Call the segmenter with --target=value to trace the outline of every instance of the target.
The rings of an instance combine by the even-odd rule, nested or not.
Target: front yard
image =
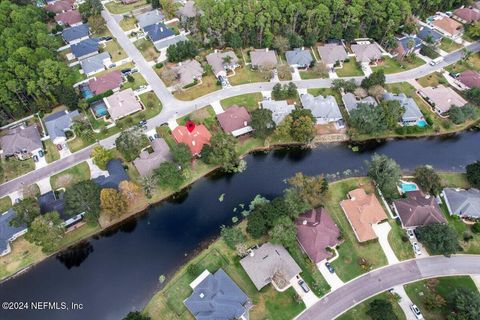
[[[480,53],[476,53],[471,55],[470,56],[467,60],[461,60],[454,64],[446,67],[444,68],[450,72],[456,73],[460,73],[466,70],[473,70],[480,71]]]
[[[229,81],[232,86],[235,85],[258,82],[267,82],[270,80],[270,76],[265,73],[259,72],[261,71],[254,70],[249,66],[243,66],[235,70],[235,75],[228,78]]]
[[[189,114],[181,118],[177,119],[177,123],[180,125],[185,125],[186,121],[190,120],[198,124],[204,124],[212,132],[218,129],[219,125],[216,118],[216,115],[212,107],[210,105],[197,110],[196,110]]]
[[[125,31],[128,31],[137,27],[136,26],[137,21],[135,17],[131,16],[124,16],[120,22],[119,23],[120,27]]]
[[[439,72],[435,72],[418,79],[417,78],[417,82],[423,87],[429,87],[429,86],[433,87],[437,87],[439,84],[448,85],[448,83],[444,76]]]
[[[343,67],[339,69],[335,69],[336,73],[339,77],[344,77],[363,76],[364,74],[360,65],[354,58],[350,57],[348,60],[343,63]]]
[[[147,39],[143,38],[138,40],[134,42],[135,47],[137,47],[147,61],[152,61],[156,59],[160,56],[160,54],[156,49],[153,43]]]
[[[225,109],[233,105],[245,106],[248,110],[250,112],[256,109],[258,109],[259,105],[259,103],[263,98],[261,93],[254,93],[250,94],[245,94],[225,99],[220,102],[223,108]]]
[[[10,197],[8,196],[6,196],[0,199],[0,214],[5,212],[13,206],[12,201]]]
[[[300,70],[299,72],[301,79],[306,80],[311,79],[324,78],[328,78],[328,72],[316,72],[310,69],[306,70]]]
[[[0,181],[2,183],[23,175],[35,169],[35,165],[33,159],[22,160],[18,160],[18,159],[14,157],[10,157],[6,159],[2,157],[0,161],[2,168],[2,173]]]
[[[61,172],[50,177],[50,182],[53,190],[56,190],[60,188],[66,188],[77,183],[81,181],[90,180],[90,168],[86,162],[82,162],[68,169]]]
[[[379,294],[364,301],[337,318],[337,320],[350,320],[367,319],[371,318],[365,313],[369,310],[369,305],[372,301],[377,299],[381,300],[390,301],[393,307],[393,311],[397,317],[398,320],[405,320],[406,317],[403,311],[398,304],[394,300],[392,295],[388,292],[384,292]]]
[[[121,60],[127,58],[126,54],[123,50],[118,43],[116,39],[112,39],[112,40],[106,42],[105,47],[104,49],[109,53],[112,59],[112,62],[116,62]]]
[[[439,48],[444,51],[449,52],[451,52],[459,49],[463,46],[459,44],[448,38],[446,38],[444,37],[441,42]]]
[[[147,85],[146,81],[140,72],[136,72],[130,75],[132,77],[133,81],[129,81],[127,76],[127,81],[122,84],[122,90],[129,88],[133,89],[131,90],[135,90],[143,86]]]
[[[379,63],[379,65],[375,67],[372,67],[372,71],[383,70],[385,74],[397,73],[415,68],[425,64],[425,61],[414,55],[409,62],[407,57],[402,60],[398,60],[393,58],[387,57],[383,57],[383,63]]]
[[[186,89],[181,89],[175,92],[174,95],[177,99],[188,101],[189,100],[193,100],[197,98],[207,94],[221,89],[221,85],[219,84],[217,78],[211,73],[207,73],[209,74],[203,76],[202,81],[195,85]]]
[[[123,4],[123,3],[119,1],[119,2],[112,1],[105,4],[105,7],[113,14],[119,14],[126,13],[133,10],[141,7],[147,4],[147,0],[139,0],[139,1],[129,4]]]
[[[60,155],[58,150],[51,140],[46,140],[44,141],[43,141],[45,153],[45,156],[47,163],[50,163],[59,159],[60,159]]]

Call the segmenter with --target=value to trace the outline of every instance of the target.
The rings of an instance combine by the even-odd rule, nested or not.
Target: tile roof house
[[[143,110],[143,106],[136,96],[131,88],[128,89],[114,93],[113,95],[103,98],[103,102],[104,101],[111,118],[115,121],[122,118],[139,111]]]
[[[211,135],[207,128],[203,125],[194,125],[194,127],[189,130],[186,126],[177,126],[172,132],[172,134],[177,143],[185,143],[189,148],[192,154],[192,155],[196,156],[200,154],[205,144],[209,144]]]
[[[77,10],[71,10],[69,11],[63,12],[56,15],[54,18],[57,23],[66,26],[70,26],[72,27],[78,25],[82,23],[82,18],[80,12]]]
[[[235,70],[239,65],[238,61],[239,61],[237,57],[233,51],[228,51],[224,52],[217,52],[211,53],[206,56],[206,59],[209,65],[211,65],[212,69],[214,73],[217,78],[221,76],[226,77],[227,75],[227,70]],[[225,59],[229,56],[230,58]]]
[[[417,36],[422,40],[428,43],[436,44],[440,43],[443,38],[443,35],[438,31],[428,26],[426,26],[420,25],[418,31]]]
[[[82,41],[74,44],[70,46],[72,54],[78,59],[76,60],[82,60],[93,56],[98,54],[99,48],[99,40],[94,38],[94,39],[89,38]]]
[[[463,33],[463,25],[456,21],[448,17],[443,17],[443,18],[435,20],[432,23],[435,27],[448,36],[455,38],[461,36]]]
[[[120,182],[129,180],[128,174],[127,174],[125,169],[121,161],[117,159],[113,159],[108,162],[107,166],[108,176],[102,175],[92,180],[96,183],[102,188],[111,188],[118,189]]]
[[[0,137],[0,143],[3,152],[3,156],[7,157],[11,156],[15,156],[19,159],[22,160],[30,158],[33,154],[43,149],[43,146],[40,135],[37,125],[32,125],[26,127],[22,126],[7,130],[5,134]]]
[[[405,110],[402,116],[402,125],[417,125],[419,121],[424,120],[424,116],[413,98],[407,96],[403,93],[395,94],[388,92],[383,95],[383,100],[392,101],[398,101]]]
[[[217,114],[217,118],[222,128],[225,132],[230,133],[235,137],[251,132],[253,129],[249,124],[251,121],[251,117],[246,108],[235,105],[225,110],[223,113]]]
[[[158,23],[156,24],[150,25],[143,28],[152,42],[158,42],[175,36],[175,33],[170,29],[163,23]]]
[[[356,60],[362,63],[370,63],[375,62],[381,59],[382,57],[382,53],[377,44],[376,43],[362,44],[364,43],[360,44],[353,44],[352,43],[351,48],[356,57]]]
[[[74,9],[74,5],[75,1],[73,0],[63,0],[61,1],[55,1],[47,4],[46,8],[44,9],[48,12],[56,13],[56,14],[60,13]]]
[[[73,123],[74,118],[79,116],[80,114],[78,110],[75,110],[71,112],[65,111],[60,111],[50,115],[44,118],[44,123],[47,131],[49,135],[51,141],[55,144],[62,144],[66,142],[66,131],[70,130],[71,126]]]
[[[251,64],[253,68],[264,67],[274,67],[278,64],[276,53],[274,50],[270,50],[268,48],[264,49],[255,49],[251,51],[250,52]]]
[[[394,210],[397,212],[404,228],[408,228],[431,225],[437,223],[445,223],[447,222],[441,211],[439,206],[436,201],[435,197],[431,196],[426,196],[421,190],[417,190],[406,193],[407,198],[398,199],[393,201]]]
[[[306,68],[310,67],[313,62],[313,58],[311,53],[310,50],[302,48],[295,48],[294,50],[288,51],[285,52],[286,59],[288,64],[292,67],[302,68]]]
[[[347,92],[342,96],[342,100],[347,111],[349,113],[357,108],[359,104],[369,104],[373,106],[377,106],[378,104],[375,98],[368,96],[362,99],[358,99],[353,93]]]
[[[158,10],[153,10],[141,14],[137,16],[136,17],[138,27],[143,29],[148,26],[163,22],[165,18],[163,14]]]
[[[240,260],[241,265],[258,290],[260,290],[271,282],[275,288],[282,290],[286,288],[290,285],[290,280],[296,277],[301,271],[301,269],[285,248],[283,246],[272,244],[267,242],[256,249],[252,249],[249,255]]]
[[[471,70],[467,70],[463,72],[455,79],[458,81],[468,88],[480,88],[480,75],[477,71]]]
[[[85,75],[89,77],[90,76],[94,74],[102,71],[112,63],[111,58],[108,52],[103,52],[98,54],[80,61],[80,64]]]
[[[465,8],[460,8],[454,11],[452,17],[462,23],[471,23],[476,22],[480,20],[480,12],[477,11],[473,9],[464,7]]]
[[[450,215],[456,215],[461,217],[474,218],[476,219],[480,218],[480,190],[473,188],[466,190],[463,189],[445,188],[442,193],[446,204],[449,211]]]
[[[23,225],[19,227],[14,227],[10,226],[10,222],[14,216],[14,212],[11,207],[8,211],[0,215],[0,256],[3,256],[11,252],[10,243],[19,237],[27,232],[27,226]]]
[[[405,36],[397,39],[396,44],[395,53],[398,57],[402,58],[410,54],[419,52],[422,46],[422,41],[419,37],[415,36],[416,35],[412,36],[408,35],[410,36]]]
[[[348,195],[349,199],[340,201],[340,204],[355,234],[358,241],[362,242],[378,238],[372,227],[373,224],[376,224],[388,218],[383,208],[375,195],[376,194],[367,194],[364,189],[359,188],[349,192]]]
[[[201,79],[204,72],[203,68],[197,60],[191,59],[180,63],[176,66],[171,69],[178,75],[178,82],[181,86],[185,86],[190,84],[197,80]]]
[[[287,116],[294,110],[295,110],[295,105],[289,105],[287,101],[263,100],[261,103],[262,108],[270,110],[272,113],[272,119],[275,123],[277,125],[281,123],[285,118]]]
[[[212,275],[207,269],[197,278],[190,285],[193,290],[192,294],[184,301],[184,304],[195,318],[197,320],[224,319],[249,319],[248,311],[253,306],[248,297],[226,273],[223,269],[220,269]]]
[[[337,226],[324,208],[316,208],[301,214],[295,221],[297,233],[297,239],[304,251],[314,263],[318,263],[332,256],[331,252],[327,251],[327,248],[335,248],[340,242],[340,231]]]
[[[429,102],[438,114],[443,114],[449,111],[452,106],[462,107],[468,102],[464,99],[451,88],[443,85],[439,85],[436,87],[426,87],[419,90],[419,94]]]
[[[172,158],[169,147],[165,140],[160,138],[156,138],[150,143],[153,150],[152,154],[145,150],[141,152],[138,158],[133,161],[134,166],[136,167],[141,176],[150,176],[153,172],[153,170],[157,168],[164,162],[171,160]]]
[[[87,24],[82,24],[73,27],[67,28],[62,31],[62,37],[66,43],[71,44],[77,43],[83,40],[88,39],[90,31],[89,30],[89,25]]]
[[[189,1],[185,1],[180,7],[178,10],[177,14],[184,17],[188,18],[192,18],[196,16],[198,12],[197,7],[196,9],[195,2],[190,0]]]
[[[348,55],[343,45],[336,43],[329,43],[324,45],[317,48],[322,61],[329,67],[333,67],[337,62],[341,63],[347,59]]]
[[[301,94],[300,98],[303,108],[311,110],[312,114],[317,120],[317,124],[325,124],[338,121],[342,119],[342,115],[335,99],[333,96],[328,96],[324,97],[320,95],[316,97],[310,94]]]
[[[105,92],[109,90],[118,90],[123,82],[122,72],[115,70],[98,77],[93,78],[88,81],[88,86],[94,95],[97,95]]]

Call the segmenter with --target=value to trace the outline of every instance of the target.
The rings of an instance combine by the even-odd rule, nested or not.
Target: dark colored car
[[[62,150],[63,148],[61,144],[57,144],[56,146],[58,150]]]
[[[38,153],[39,157],[43,157],[44,155],[44,151],[42,150],[41,149]]]
[[[299,280],[298,283],[302,289],[305,293],[308,293],[310,290],[308,286],[303,280]]]
[[[129,68],[125,69],[122,69],[121,72],[124,76],[125,75],[131,74],[132,70]]]
[[[36,154],[35,156],[34,154],[33,159],[34,162],[38,162],[39,160],[38,156]]]
[[[333,274],[334,273],[335,273],[334,269],[329,262],[326,262],[325,265],[329,272]]]

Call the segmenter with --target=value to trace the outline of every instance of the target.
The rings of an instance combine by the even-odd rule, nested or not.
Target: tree
[[[129,312],[126,317],[123,318],[123,320],[151,320],[151,317],[145,315],[138,311],[133,311],[135,312]]]
[[[456,232],[453,228],[448,225],[444,224],[437,224],[419,227],[416,230],[417,237],[419,241],[427,247],[429,253],[434,254],[442,254],[448,256],[457,252],[459,246],[458,241],[458,236]]]
[[[448,316],[448,320],[475,320],[480,318],[480,295],[477,291],[473,291],[470,289],[460,287],[460,288],[454,290],[449,299],[449,305],[453,308],[453,313]]]
[[[127,204],[133,204],[139,198],[141,194],[141,190],[140,186],[133,182],[126,180],[122,180],[119,185],[119,189],[120,193],[122,196],[127,202]]]
[[[172,156],[174,162],[181,166],[182,168],[186,168],[190,164],[192,157],[191,151],[190,150],[188,146],[184,143],[178,143],[171,148],[171,152]]]
[[[157,9],[160,8],[160,0],[150,0],[150,3],[153,9]]]
[[[157,183],[160,187],[167,188],[173,190],[177,190],[181,187],[185,180],[185,178],[182,173],[179,169],[177,165],[168,161],[161,164],[158,168],[154,170],[154,176]]]
[[[245,237],[240,228],[232,227],[227,227],[224,225],[220,226],[221,232],[221,236],[229,248],[230,247],[231,249],[235,249],[238,244],[245,242]]]
[[[181,41],[177,43],[169,46],[167,50],[167,58],[169,62],[180,62],[189,59],[194,58],[198,54],[198,50],[194,42],[190,41]]]
[[[106,170],[107,168],[107,164],[114,158],[113,151],[105,148],[104,147],[100,145],[96,145],[93,149],[91,153],[91,157],[93,161],[94,164],[98,166],[101,170]]]
[[[285,63],[281,63],[277,64],[276,68],[278,76],[281,80],[287,79],[291,74],[291,69],[289,65]]]
[[[156,179],[152,176],[143,176],[141,179],[141,185],[142,189],[145,194],[145,196],[149,199],[151,198],[152,192],[154,192],[156,188]]]
[[[315,123],[309,116],[303,116],[293,121],[291,131],[291,135],[294,140],[303,143],[309,143],[314,137],[316,132],[315,129]]]
[[[174,17],[177,9],[177,7],[173,0],[160,0],[160,6],[162,10],[162,11],[166,16],[166,17],[170,19]]]
[[[103,7],[100,0],[86,0],[80,4],[78,8],[84,20],[88,20],[91,16],[96,16],[101,18],[101,12],[103,9]]]
[[[367,312],[365,313],[373,320],[397,320],[397,317],[393,311],[393,309],[392,305],[389,301],[382,299],[374,299],[373,301],[369,303]]]
[[[379,69],[381,70],[375,70],[371,75],[367,77],[362,80],[361,85],[363,88],[368,89],[376,85],[379,85],[383,87],[385,84],[385,75],[383,69]]]
[[[397,187],[399,183],[401,176],[401,170],[399,165],[394,160],[383,155],[374,154],[369,162],[367,162],[368,170],[368,176],[373,179],[385,198],[388,200],[394,199],[398,197],[398,192]]]
[[[275,226],[269,231],[269,235],[272,243],[281,244],[287,248],[293,248],[297,245],[296,241],[296,237],[297,233],[296,226],[290,218],[286,216],[282,216],[276,220]]]
[[[452,106],[448,112],[449,117],[452,122],[456,124],[460,124],[463,123],[468,120],[473,119],[476,117],[476,112],[475,107],[469,104],[467,104],[462,107]]]
[[[355,80],[352,79],[347,81],[348,80],[338,79],[334,79],[332,82],[333,87],[335,90],[339,90],[342,89],[346,92],[350,92],[353,93],[357,87]]]
[[[133,130],[124,131],[119,135],[115,141],[115,145],[118,150],[127,161],[132,161],[139,156],[141,151],[148,143],[148,138],[141,131],[136,129],[131,129]]]
[[[480,222],[476,222],[472,225],[472,229],[471,227],[473,233],[479,234],[480,232]]]
[[[365,90],[365,89],[361,87],[357,87],[354,91],[354,95],[359,98],[363,99],[363,98],[367,97],[368,93],[367,94],[367,90]]]
[[[387,125],[384,118],[384,114],[383,109],[373,105],[364,103],[359,103],[356,108],[350,112],[350,116],[349,121],[350,126],[356,129],[359,133],[364,134],[374,134],[382,132],[387,129]]]
[[[472,88],[464,91],[465,96],[467,99],[469,101],[474,104],[478,106],[480,106],[480,88]]]
[[[293,119],[291,115],[287,115],[283,120],[276,128],[274,132],[274,134],[275,138],[281,141],[287,141],[291,139],[291,134],[293,122]]]
[[[85,211],[85,219],[90,223],[96,223],[100,213],[100,188],[93,180],[85,180],[77,183],[67,188],[64,195],[65,209],[65,213],[72,217]]]
[[[466,173],[467,179],[473,188],[480,188],[480,160],[466,166]]]
[[[210,144],[203,147],[202,154],[202,158],[207,164],[220,165],[224,171],[229,172],[235,172],[237,169],[239,164],[239,160],[237,152],[235,147],[236,143],[236,139],[232,135],[222,132],[214,133],[210,140]]]
[[[40,215],[40,206],[35,198],[25,198],[14,204],[13,208],[14,215],[9,224],[15,227],[19,227],[23,225],[30,226],[33,221],[34,221],[36,217]]]
[[[275,38],[272,45],[274,49],[278,50],[280,55],[281,55],[290,48],[289,40],[286,37],[280,36],[276,37]]]
[[[428,166],[422,166],[416,168],[414,172],[414,180],[421,189],[427,193],[433,195],[438,195],[442,189],[442,185],[440,176],[434,171],[432,167]]]
[[[388,129],[393,129],[398,126],[398,122],[399,122],[402,116],[405,111],[405,108],[401,105],[399,101],[393,100],[385,100],[381,101],[380,106],[382,108],[384,120]]]
[[[378,85],[374,85],[368,89],[368,93],[369,95],[374,97],[377,99],[381,98],[385,92],[385,90],[382,86]]]
[[[468,25],[466,29],[466,32],[471,38],[476,39],[480,38],[480,22],[475,22],[475,23]]]
[[[46,253],[50,253],[57,249],[64,235],[65,230],[63,224],[63,222],[60,218],[58,212],[49,212],[47,213],[36,217],[31,224],[25,237],[27,241],[28,241],[42,247],[42,251]]]
[[[297,172],[295,175],[287,180],[288,184],[293,188],[298,196],[303,202],[308,203],[312,207],[316,207],[321,206],[323,202],[326,194],[328,190],[328,182],[323,175],[315,176],[307,176],[300,172]]]
[[[104,34],[107,29],[105,21],[101,15],[93,15],[88,18],[88,23],[93,33],[93,34],[98,35]]]
[[[266,222],[264,219],[263,215],[258,212],[267,204],[263,204],[256,207],[253,211],[248,217],[246,232],[249,234],[254,238],[259,238],[267,233],[268,229]]]
[[[122,195],[122,194],[115,189],[111,188],[105,188],[101,190],[100,197],[100,205],[102,214],[106,215],[110,219],[121,216],[122,214],[126,212],[128,205],[125,198]]]
[[[179,78],[179,74],[173,69],[168,67],[165,67],[163,71],[161,72],[161,76],[163,80],[174,85],[178,82]]]
[[[275,127],[275,123],[272,118],[272,114],[271,110],[262,108],[263,109],[257,109],[251,112],[251,127],[254,129],[253,136],[257,138],[264,139],[274,131]]]
[[[238,33],[234,32],[227,32],[225,35],[225,41],[229,47],[236,48],[234,49],[241,48],[243,44],[243,41],[241,37]]]
[[[94,133],[88,120],[84,117],[80,116],[73,119],[72,129],[77,137],[79,137],[86,142],[91,142],[95,141],[95,133]]]

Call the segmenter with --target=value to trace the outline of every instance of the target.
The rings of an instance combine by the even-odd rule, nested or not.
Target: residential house
[[[295,48],[295,49],[290,51],[286,51],[285,54],[287,62],[291,67],[302,68],[307,68],[311,66],[313,62],[314,61],[311,53],[309,49],[299,48]]]
[[[68,11],[73,10],[75,1],[73,0],[62,0],[60,1],[56,1],[48,3],[45,9],[47,12],[51,12],[57,14]]]
[[[56,15],[54,18],[57,23],[64,26],[69,26],[71,27],[82,24],[82,17],[79,11],[77,10],[72,10],[64,12],[63,12]]]
[[[140,154],[138,158],[133,161],[134,165],[142,177],[143,176],[150,176],[153,172],[153,170],[159,167],[163,162],[170,161],[172,158],[169,147],[165,140],[160,138],[158,138],[151,141],[151,147],[154,151],[150,153],[146,150],[143,150]]]
[[[329,43],[324,45],[317,48],[319,54],[322,61],[327,67],[332,68],[337,67],[341,67],[343,62],[349,57],[343,45],[336,43]]]
[[[8,255],[11,251],[10,243],[27,232],[27,226],[23,225],[19,227],[14,227],[10,225],[10,221],[14,218],[14,212],[11,207],[8,211],[0,215],[0,256]]]
[[[480,190],[473,188],[466,190],[463,189],[445,188],[442,193],[446,204],[449,211],[450,215],[456,215],[465,218],[480,219]]]
[[[375,195],[376,194],[367,194],[363,188],[359,188],[349,192],[348,195],[349,199],[340,201],[340,205],[346,216],[353,230],[358,241],[361,242],[372,240],[378,238],[371,226],[387,219],[387,216],[382,206]]]
[[[468,102],[464,99],[451,88],[443,85],[439,85],[436,87],[426,87],[419,90],[419,94],[426,99],[435,110],[440,115],[444,114],[448,112],[452,106],[462,107]]]
[[[189,59],[180,63],[176,66],[171,69],[178,75],[178,83],[183,87],[193,83],[202,79],[202,76],[204,72],[203,68],[198,61],[193,59]]]
[[[185,2],[181,4],[177,12],[177,15],[182,16],[180,17],[184,19],[193,18],[198,14],[198,10],[197,9],[194,1],[188,0],[190,1],[185,1]]]
[[[158,57],[157,61],[164,61],[167,59],[166,52],[169,46],[176,44],[179,42],[189,41],[187,37],[183,34],[173,36],[154,43],[155,48],[160,52],[159,59]]]
[[[72,45],[81,41],[89,38],[89,33],[90,33],[88,24],[82,24],[73,27],[67,28],[62,31],[62,37],[66,43]]]
[[[157,43],[167,39],[175,37],[175,33],[170,29],[163,23],[158,23],[156,24],[155,24],[144,27],[144,31],[146,32],[148,37],[153,43]]]
[[[419,25],[417,36],[423,41],[430,44],[437,45],[440,43],[443,38],[443,35],[438,31],[428,26],[423,25]]]
[[[452,17],[454,19],[464,24],[468,24],[476,22],[480,20],[480,12],[471,8],[463,7],[465,8],[460,8],[454,11]]]
[[[401,198],[393,201],[393,208],[400,218],[403,228],[412,228],[430,225],[437,223],[445,223],[447,222],[441,211],[441,210],[434,196],[427,196],[420,190],[406,192],[406,198]]]
[[[71,112],[64,110],[65,111],[60,111],[50,115],[44,118],[44,123],[47,131],[49,135],[50,139],[54,144],[58,144],[62,145],[67,141],[66,135],[66,131],[70,130],[73,123],[74,118],[79,116],[80,114],[78,110],[75,110]]]
[[[172,132],[173,137],[177,143],[185,143],[189,148],[193,156],[199,156],[205,144],[209,144],[211,135],[207,128],[203,125],[196,125],[191,121],[187,123],[187,126],[177,126]]]
[[[382,53],[377,44],[375,43],[365,43],[361,42],[363,43],[351,44],[351,48],[356,57],[357,61],[363,64],[368,64],[375,63],[382,58]]]
[[[2,148],[2,152],[4,157],[16,156],[18,159],[23,160],[27,159],[33,156],[34,154],[43,149],[43,146],[40,135],[37,125],[32,125],[27,127],[21,126],[7,130],[4,135],[0,137],[0,144]]]
[[[459,37],[463,34],[464,28],[463,30],[463,25],[456,21],[448,17],[443,17],[440,19],[434,20],[431,24],[444,34],[454,39]]]
[[[58,212],[60,217],[64,222],[64,227],[68,228],[76,224],[82,220],[85,214],[84,212],[79,213],[72,216],[67,214],[64,209],[65,205],[64,198],[64,193],[56,191],[50,191],[38,197],[38,200],[41,214],[43,214],[54,211]]]
[[[361,104],[368,104],[373,106],[377,106],[378,104],[375,98],[368,96],[364,98],[360,99],[356,97],[353,93],[347,92],[342,96],[342,100],[347,111],[350,115],[350,112],[354,110]]]
[[[115,70],[105,74],[101,76],[92,78],[88,82],[88,86],[92,93],[95,95],[101,94],[109,90],[116,91],[120,88],[123,81],[123,77],[121,71]]]
[[[76,60],[81,60],[97,55],[99,50],[99,39],[87,39],[80,42],[71,45],[71,51],[73,55],[78,59]]]
[[[480,88],[480,75],[477,71],[471,70],[467,70],[463,72],[455,79],[458,81],[463,85],[468,88]]]
[[[237,57],[233,51],[227,51],[225,52],[214,52],[207,55],[206,59],[208,63],[212,68],[213,72],[217,78],[222,77],[226,77],[228,69],[232,71],[239,67],[239,61]]]
[[[137,16],[136,15],[137,24],[139,28],[143,29],[148,26],[164,22],[165,18],[163,14],[158,10],[153,10],[141,14]]]
[[[404,36],[400,38],[397,38],[395,51],[395,55],[399,58],[401,59],[410,54],[419,52],[422,46],[422,40],[418,37],[414,35],[407,35],[409,36]]]
[[[328,213],[325,208],[315,208],[299,215],[295,222],[297,233],[297,239],[301,247],[311,260],[316,264],[332,256],[332,252],[326,249],[336,247],[340,242],[340,231]]]
[[[311,110],[312,114],[316,119],[317,124],[326,124],[332,122],[338,122],[342,119],[342,115],[338,105],[334,97],[332,96],[327,96],[325,97],[321,95],[314,97],[313,95],[306,93],[308,94],[301,94],[300,98],[303,108]]]
[[[110,115],[111,119],[115,121],[125,117],[136,112],[143,110],[143,106],[131,88],[114,93],[113,95],[103,98],[103,100],[107,108],[107,110]]]
[[[407,96],[403,93],[395,94],[388,92],[383,95],[383,100],[390,101],[398,101],[405,110],[402,116],[402,124],[407,126],[412,125],[418,125],[421,121],[425,121],[424,117],[421,111],[413,98]]]
[[[212,275],[207,269],[189,285],[193,291],[191,295],[184,301],[185,306],[197,320],[220,319],[236,319],[245,320],[249,319],[249,309],[253,306],[247,295],[243,292],[233,280],[227,275],[223,269],[219,269]]]
[[[230,133],[235,137],[251,132],[254,129],[249,125],[251,121],[251,117],[246,108],[235,105],[225,110],[223,113],[217,114],[217,118],[222,128],[225,132]]]
[[[81,59],[80,64],[84,73],[87,77],[89,77],[96,73],[100,72],[106,69],[106,67],[107,67],[112,64],[111,58],[108,52],[103,52],[101,53],[93,56],[82,60]]]
[[[252,68],[260,68],[258,67],[267,68],[275,68],[278,62],[277,59],[276,53],[274,50],[270,50],[267,48],[265,49],[255,49],[251,51],[250,52],[251,64]]]
[[[267,99],[269,100],[263,100],[261,103],[262,108],[270,110],[272,113],[272,118],[276,125],[280,124],[285,118],[287,116],[294,110],[295,110],[295,105],[289,105],[287,101],[283,100],[284,101],[278,101]]]
[[[107,169],[108,175],[102,175],[92,180],[102,188],[109,188],[118,189],[120,182],[129,180],[128,174],[127,174],[125,169],[121,161],[117,159],[114,159],[109,161],[107,165]]]
[[[296,277],[301,271],[301,269],[285,248],[280,245],[272,244],[267,242],[255,249],[251,249],[249,255],[240,260],[241,265],[258,290],[260,290],[267,285],[271,283],[278,291],[283,291],[290,286],[290,281]]]

